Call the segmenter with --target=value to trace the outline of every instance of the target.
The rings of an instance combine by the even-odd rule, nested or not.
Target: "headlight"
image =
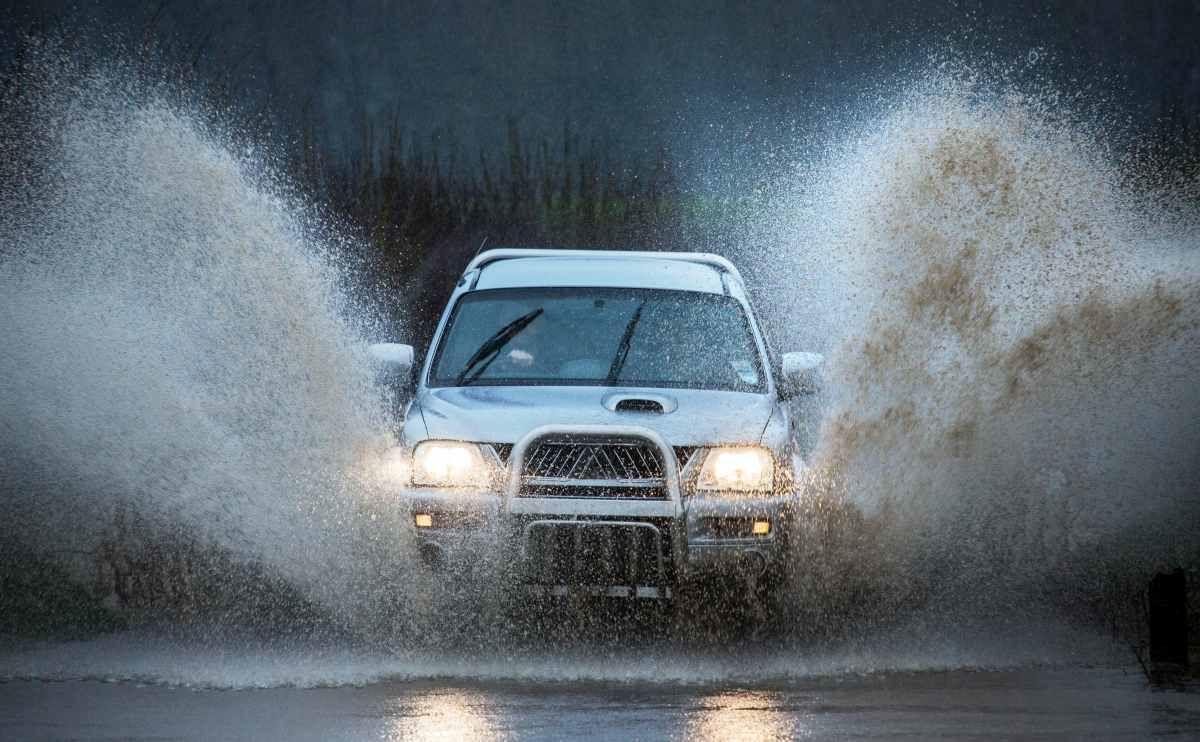
[[[773,489],[774,475],[774,458],[769,450],[755,447],[742,447],[738,448],[715,448],[708,451],[697,480],[696,489],[703,491],[769,491]]]
[[[412,474],[412,484],[417,485],[447,487],[483,486],[489,483],[491,470],[484,458],[479,446],[474,444],[443,441],[426,441],[417,445],[413,453]]]

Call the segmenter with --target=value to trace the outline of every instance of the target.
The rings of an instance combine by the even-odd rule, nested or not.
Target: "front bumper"
[[[760,575],[782,562],[789,526],[788,496],[680,496],[681,477],[672,450],[657,433],[644,427],[547,426],[533,430],[514,446],[509,458],[507,486],[488,490],[457,490],[414,488],[404,491],[404,500],[416,524],[418,543],[429,562],[449,565],[498,560],[520,567],[532,559],[531,543],[549,532],[567,532],[580,544],[594,532],[612,535],[613,540],[641,538],[662,544],[657,557],[663,564],[648,571],[657,587],[714,574]],[[564,435],[634,437],[650,441],[662,451],[668,494],[665,499],[639,500],[594,497],[548,498],[520,496],[522,461],[530,445],[543,437]],[[597,559],[612,559],[611,549],[605,545]],[[768,524],[765,533],[755,533],[755,522]],[[621,556],[620,574],[626,563]]]
[[[445,492],[408,491],[407,506],[413,522],[418,514],[430,516],[433,525],[416,528],[418,544],[449,564],[507,554],[527,558],[530,524],[540,527],[596,527],[590,524],[652,524],[670,541],[674,571],[684,578],[714,573],[760,573],[781,562],[790,525],[784,498],[740,499],[734,502],[687,497],[680,514],[669,519],[670,526],[659,525],[665,520],[628,512],[620,501],[604,501],[608,508],[588,508],[594,512],[583,514],[554,513],[514,514],[503,509],[503,496],[491,491]],[[767,535],[754,535],[745,531],[756,521],[770,524]]]

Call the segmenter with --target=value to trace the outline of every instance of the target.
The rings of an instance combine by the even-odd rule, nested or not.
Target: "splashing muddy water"
[[[941,73],[891,99],[821,162],[804,166],[764,213],[755,242],[778,245],[753,264],[780,319],[773,334],[828,352],[827,384],[802,512],[810,517],[785,596],[785,635],[836,634],[843,643],[762,664],[776,674],[1027,662],[1079,655],[1074,642],[1030,643],[1036,613],[1101,604],[1160,565],[1197,565],[1200,467],[1200,251],[1185,190],[1139,184],[1102,147],[1102,131],[1055,117],[1050,96],[988,95]],[[293,590],[338,626],[384,629],[405,650],[413,644],[412,618],[425,610],[424,641],[454,642],[472,630],[471,656],[406,665],[390,656],[368,660],[327,647],[333,663],[299,670],[284,656],[266,682],[314,684],[411,672],[585,677],[614,658],[602,647],[513,666],[502,624],[450,629],[458,614],[412,600],[428,593],[402,517],[378,505],[383,495],[370,473],[391,444],[385,401],[362,355],[362,339],[382,337],[344,277],[339,231],[283,186],[264,161],[157,89],[47,61],[8,102],[0,199],[0,385],[0,465],[5,546],[39,553],[89,581],[90,557],[131,538],[163,567],[161,588],[197,573],[169,565],[195,558],[212,564],[210,586],[249,603],[266,584],[284,605],[265,619],[275,634],[309,621],[286,593]],[[176,645],[120,639],[99,643],[90,663],[69,650],[91,676],[176,677]],[[683,655],[666,643],[653,653],[623,657],[619,676],[689,679],[727,674],[740,659]],[[1021,651],[980,627],[938,643],[948,611],[979,617],[1002,611]],[[55,647],[17,659],[18,674],[40,678],[64,651]],[[204,666],[204,683],[241,685],[221,658]]]
[[[765,290],[801,330],[792,333],[829,351],[826,406],[813,456],[809,495],[822,507],[852,505],[868,518],[832,539],[848,550],[838,559],[820,551],[830,541],[817,529],[814,548],[801,549],[794,570],[799,590],[838,590],[850,573],[875,610],[892,611],[903,605],[1013,617],[1035,605],[1075,609],[1104,603],[1114,590],[1137,589],[1155,568],[1197,564],[1200,540],[1200,240],[1188,184],[1153,183],[1143,163],[1115,161],[1105,148],[1105,128],[1063,118],[1053,94],[983,93],[969,77],[942,73],[914,86],[854,132],[819,165],[803,170],[781,200],[765,237],[783,248],[769,255],[773,269],[788,282]],[[808,560],[836,573],[823,581],[804,571]]]

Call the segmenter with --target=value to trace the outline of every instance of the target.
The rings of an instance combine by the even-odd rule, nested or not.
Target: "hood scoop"
[[[663,395],[639,393],[615,393],[607,396],[603,399],[603,404],[606,408],[615,412],[647,413],[662,414],[673,412],[677,407],[677,403],[673,398]]]
[[[663,413],[664,410],[661,402],[651,399],[630,398],[618,401],[615,406],[615,411],[620,412],[648,412]]]

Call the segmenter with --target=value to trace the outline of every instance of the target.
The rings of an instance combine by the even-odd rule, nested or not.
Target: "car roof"
[[[713,254],[584,250],[495,249],[482,253],[473,260],[463,275],[464,281],[471,282],[473,289],[562,286],[618,287],[685,290],[719,294],[728,293],[731,278],[740,288],[741,278],[735,267],[724,258]]]

